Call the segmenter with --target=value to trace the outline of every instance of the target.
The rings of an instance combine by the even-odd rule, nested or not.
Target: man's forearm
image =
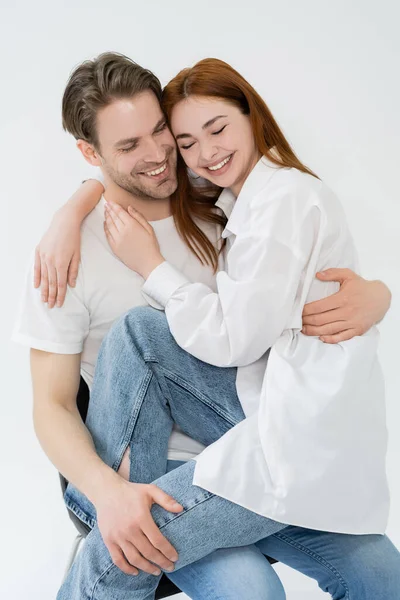
[[[34,409],[34,423],[36,434],[43,449],[55,467],[95,505],[99,496],[120,477],[100,459],[96,452],[92,439],[77,410],[70,410],[61,405],[51,403]]]

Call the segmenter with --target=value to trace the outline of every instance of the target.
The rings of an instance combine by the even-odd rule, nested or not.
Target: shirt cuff
[[[151,298],[164,308],[176,290],[185,285],[191,283],[185,276],[166,261],[165,261],[153,270],[145,282],[142,288],[142,292]]]

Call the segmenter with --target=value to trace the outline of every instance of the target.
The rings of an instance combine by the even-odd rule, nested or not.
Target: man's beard
[[[145,176],[141,175],[135,171],[132,171],[131,174],[127,175],[114,169],[104,161],[103,167],[112,181],[117,185],[129,193],[138,198],[143,199],[156,200],[169,198],[177,188],[176,171],[176,155],[172,151],[168,158],[169,171],[175,175],[158,186],[153,184],[149,180],[149,186],[146,185]]]

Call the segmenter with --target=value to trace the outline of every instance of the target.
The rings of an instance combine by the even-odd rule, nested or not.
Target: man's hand
[[[152,518],[150,510],[152,505],[156,503],[169,512],[180,513],[184,508],[158,487],[153,485],[130,483],[121,477],[101,498],[96,504],[98,526],[104,542],[108,549],[115,565],[127,575],[137,575],[140,570],[159,576],[161,572],[158,566],[167,571],[172,571],[178,558],[177,552],[160,531]]]
[[[326,343],[338,343],[363,334],[384,317],[390,306],[391,294],[386,285],[379,281],[369,281],[362,278],[349,269],[329,269],[316,275],[322,281],[338,281],[341,286],[337,293],[318,301],[306,304],[303,311],[303,325],[302,332],[306,335],[317,336]]]

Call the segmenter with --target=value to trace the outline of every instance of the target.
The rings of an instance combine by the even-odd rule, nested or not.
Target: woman
[[[314,279],[315,271],[334,266],[356,266],[355,251],[339,205],[327,188],[296,158],[259,95],[227,64],[209,59],[178,75],[165,89],[165,107],[185,162],[194,172],[226,188],[217,203],[229,218],[223,237],[227,239],[226,271],[218,274],[218,293],[191,283],[164,261],[151,228],[139,213],[128,214],[111,205],[107,212],[106,233],[114,253],[146,280],[144,291],[158,306],[164,306],[170,330],[181,347],[200,360],[219,367],[212,376],[220,383],[238,365],[237,390],[246,418],[198,457],[193,483],[258,514],[300,527],[352,534],[383,534],[387,516],[387,493],[384,466],[386,439],[379,367],[376,360],[376,331],[336,346],[325,345],[318,339],[301,335],[301,314],[305,301],[325,296],[328,289]],[[136,352],[132,353],[132,370],[144,365],[147,340],[143,340],[143,332],[151,332],[154,340],[164,339],[165,327],[158,314],[141,309],[124,320]],[[111,346],[115,351],[121,324],[99,360],[97,395],[101,397],[109,364],[107,352]],[[191,185],[181,162],[180,168],[184,183],[180,202]],[[389,585],[381,597],[390,597]],[[233,461],[234,469],[228,471],[225,466]],[[357,437],[352,429],[357,424]]]

